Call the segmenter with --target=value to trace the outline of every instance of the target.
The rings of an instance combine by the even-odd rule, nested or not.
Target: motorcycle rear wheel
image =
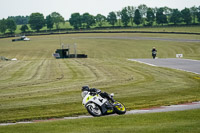
[[[117,101],[113,103],[115,104],[119,104],[119,106],[115,106],[114,109],[117,114],[122,115],[120,114],[125,114],[126,112],[126,107],[121,103]]]
[[[93,116],[97,117],[102,115],[102,114],[101,110],[99,106],[93,103],[89,103],[86,108],[87,108],[88,113],[92,115]]]

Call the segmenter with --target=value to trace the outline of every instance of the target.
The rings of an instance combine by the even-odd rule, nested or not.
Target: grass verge
[[[110,133],[139,133],[137,132],[144,133],[153,133],[157,132],[168,133],[173,133],[177,132],[182,133],[200,133],[200,126],[199,128],[200,121],[200,114],[199,116],[200,111],[199,109],[193,110],[173,112],[143,114],[125,115],[117,116],[93,118],[89,118],[70,120],[64,120],[56,121],[44,122],[29,124],[21,124],[6,126],[0,126],[0,133],[37,133],[61,133],[65,132],[72,133],[103,133],[101,132]]]

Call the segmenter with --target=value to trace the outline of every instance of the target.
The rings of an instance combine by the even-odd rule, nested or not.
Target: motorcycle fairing
[[[92,96],[88,94],[88,95],[85,96],[83,100],[83,105],[88,105],[86,104],[92,102],[95,103],[101,107],[107,100],[103,98],[102,98],[98,95]]]

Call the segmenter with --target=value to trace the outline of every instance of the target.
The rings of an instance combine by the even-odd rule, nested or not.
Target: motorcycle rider
[[[113,104],[115,101],[112,97],[112,96],[105,92],[101,92],[101,90],[94,88],[89,88],[89,86],[83,86],[82,88],[82,92],[89,93],[91,94],[89,95],[94,95],[99,94],[102,98],[106,98],[111,101],[112,101]]]
[[[157,51],[155,47],[153,47],[152,52],[152,56],[154,60],[156,57]]]

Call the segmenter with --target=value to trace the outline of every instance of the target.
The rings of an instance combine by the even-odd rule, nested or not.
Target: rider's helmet
[[[82,92],[85,91],[89,91],[89,86],[83,86],[82,88]]]
[[[83,86],[82,89],[82,94],[81,95],[83,99],[89,92],[89,86]]]

